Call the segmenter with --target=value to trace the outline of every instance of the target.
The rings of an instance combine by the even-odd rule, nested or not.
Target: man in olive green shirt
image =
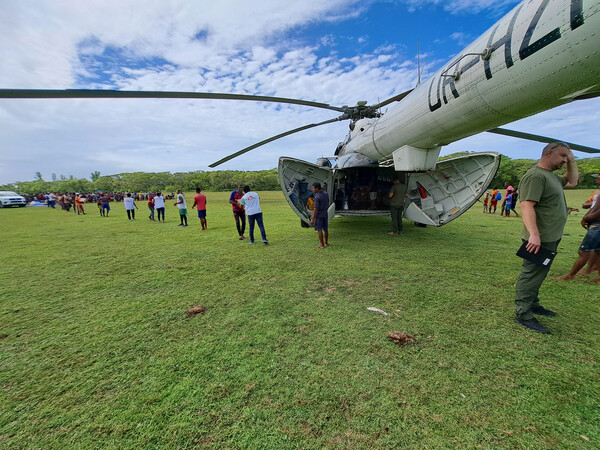
[[[529,253],[537,254],[542,246],[555,252],[562,237],[568,214],[563,188],[575,187],[578,183],[579,173],[572,153],[567,143],[549,143],[544,149],[540,161],[524,175],[519,185],[523,226],[522,240],[527,242],[526,248]],[[552,317],[557,314],[540,305],[538,296],[539,290],[549,270],[549,266],[540,266],[524,259],[521,273],[516,284],[516,322],[534,331],[547,334],[551,331],[538,322],[534,315],[539,315]],[[562,177],[552,173],[561,168],[567,163],[567,173]]]
[[[402,222],[402,217],[406,192],[406,186],[400,182],[400,180],[397,176],[394,180],[389,192],[390,204],[390,210],[393,230],[388,235],[398,235],[402,234],[403,227]]]

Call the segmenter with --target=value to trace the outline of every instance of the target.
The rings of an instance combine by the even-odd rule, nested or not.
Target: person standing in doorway
[[[568,215],[566,201],[563,189],[577,186],[579,176],[577,166],[568,144],[556,141],[545,146],[540,160],[537,165],[528,170],[521,180],[518,189],[520,194],[522,219],[524,226],[522,237],[528,253],[538,254],[542,247],[551,251],[556,251],[562,237]],[[522,269],[517,281],[515,301],[516,314],[515,322],[533,331],[546,334],[552,332],[536,320],[535,315],[554,317],[556,313],[543,307],[538,297],[540,288],[549,271],[549,265],[538,265],[527,259],[523,259]],[[567,164],[565,176],[559,176],[553,173]]]
[[[402,217],[406,193],[406,185],[403,184],[397,176],[394,180],[389,192],[390,204],[390,211],[392,222],[392,231],[387,234],[391,235],[401,235],[403,230]]]
[[[318,234],[320,244],[316,248],[324,248],[329,246],[328,241],[328,218],[329,198],[329,194],[321,189],[321,184],[318,182],[313,183],[314,203],[313,215],[311,221],[311,225],[313,225]]]
[[[264,228],[262,211],[260,207],[260,199],[257,193],[250,190],[250,188],[247,184],[243,189],[245,194],[243,196],[240,201],[241,205],[244,206],[248,218],[250,235],[250,243],[254,244],[254,226],[256,222],[260,230],[263,243],[267,246],[268,242]]]

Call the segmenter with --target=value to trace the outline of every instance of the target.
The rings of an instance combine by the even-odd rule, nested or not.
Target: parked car
[[[16,193],[12,191],[0,191],[0,208],[7,207],[15,205],[21,207],[25,207],[27,203],[25,198]]]

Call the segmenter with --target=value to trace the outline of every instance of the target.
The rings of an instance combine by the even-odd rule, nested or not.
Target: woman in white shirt
[[[156,213],[157,211],[158,218],[158,222],[161,222],[161,215],[163,224],[165,221],[165,207],[164,198],[161,193],[162,192],[157,192],[156,196],[154,198],[154,206]]]
[[[135,204],[134,200],[131,196],[131,193],[127,193],[127,196],[123,199],[123,203],[129,220],[135,220],[135,209],[137,209],[137,205]]]

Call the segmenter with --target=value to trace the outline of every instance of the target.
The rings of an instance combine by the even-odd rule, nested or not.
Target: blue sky
[[[91,88],[134,90],[180,90],[282,96],[340,105],[366,100],[372,104],[414,87],[417,79],[417,41],[424,69],[424,79],[483,32],[516,5],[517,1],[465,0],[341,0],[289,2],[270,0],[173,1],[121,0],[21,0],[0,3],[0,88],[62,89]],[[87,178],[93,170],[103,173],[209,170],[208,164],[253,143],[290,129],[335,117],[335,113],[301,106],[233,101],[195,100],[0,100],[0,183],[31,180],[38,170],[48,181],[52,174]],[[274,168],[282,154],[315,162],[317,157],[331,154],[347,132],[347,123],[335,123],[278,140],[222,165],[221,169],[254,170]],[[548,134],[589,146],[598,146],[599,100],[589,100],[551,110],[508,126],[521,131]],[[513,158],[538,158],[541,145],[483,133],[443,148],[442,154],[460,151],[499,151]]]

